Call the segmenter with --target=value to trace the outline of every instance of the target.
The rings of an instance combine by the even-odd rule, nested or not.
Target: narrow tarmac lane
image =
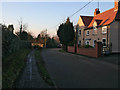
[[[38,71],[38,69],[36,63],[35,57],[34,54],[34,50],[28,55],[26,65],[23,72],[20,77],[20,78],[17,83],[16,86],[16,88],[48,88],[48,85],[45,83],[44,82],[41,77]]]
[[[117,65],[104,62],[100,61],[90,58],[82,56],[72,54],[68,53],[63,53],[58,51],[58,49],[43,49],[42,51],[42,55],[44,62],[45,60],[46,66],[52,78],[56,84],[58,88],[118,88],[118,67]]]

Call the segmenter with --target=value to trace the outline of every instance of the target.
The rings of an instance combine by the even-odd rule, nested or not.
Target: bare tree
[[[42,38],[45,38],[47,35],[47,29],[42,31],[41,32],[40,34]]]
[[[19,22],[18,20],[19,26],[20,33],[24,32],[22,31],[27,31],[28,27],[28,24],[23,24],[23,21],[21,17]]]

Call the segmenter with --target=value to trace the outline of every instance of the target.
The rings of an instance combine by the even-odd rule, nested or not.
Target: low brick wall
[[[79,54],[89,56],[94,57],[98,57],[97,54],[96,48],[78,48],[77,50],[77,54]]]
[[[88,56],[92,57],[96,57],[97,58],[101,56],[102,50],[102,44],[99,42],[97,42],[95,46],[95,48],[81,48],[77,47],[77,52],[76,53],[79,54]],[[75,47],[74,46],[72,47],[73,46],[68,46],[68,52],[70,52],[75,53]]]
[[[68,52],[74,53],[75,51],[75,50],[74,46],[68,46]]]

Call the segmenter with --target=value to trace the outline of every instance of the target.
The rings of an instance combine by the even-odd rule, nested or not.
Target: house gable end
[[[84,24],[82,19],[80,15],[77,25],[78,23],[79,27],[82,27],[80,28],[85,27],[85,24]]]

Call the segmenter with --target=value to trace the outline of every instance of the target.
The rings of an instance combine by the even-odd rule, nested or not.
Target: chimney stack
[[[120,1],[118,0],[114,0],[114,11],[116,11],[120,9]]]
[[[100,13],[99,8],[96,8],[94,13],[94,17],[95,16]]]

